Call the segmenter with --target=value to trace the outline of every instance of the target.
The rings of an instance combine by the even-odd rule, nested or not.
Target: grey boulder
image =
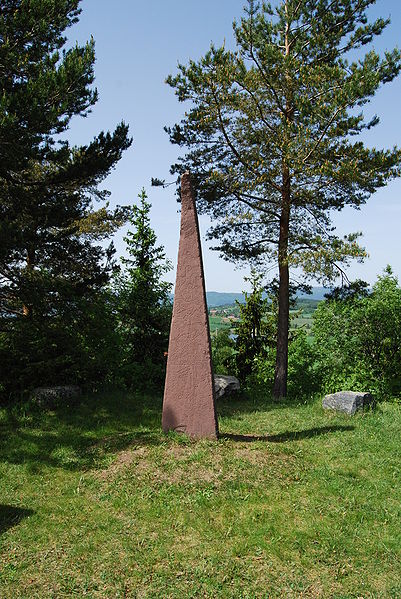
[[[31,400],[32,400],[39,405],[45,407],[53,407],[61,404],[68,403],[78,398],[81,394],[81,390],[79,386],[73,385],[66,385],[64,386],[57,386],[41,387],[34,389],[31,395]]]
[[[232,376],[224,375],[214,375],[214,382],[215,394],[216,400],[236,392],[240,390],[240,385],[239,381],[236,377]]]
[[[343,391],[327,395],[323,399],[322,405],[324,409],[330,409],[346,413],[350,415],[354,415],[358,411],[374,404],[374,400],[371,394],[367,392]]]

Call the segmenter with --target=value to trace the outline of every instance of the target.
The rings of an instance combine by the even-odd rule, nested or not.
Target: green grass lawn
[[[221,440],[190,442],[185,437],[160,433],[161,400],[126,394],[110,393],[87,398],[79,408],[21,417],[0,411],[0,599],[63,597],[120,598],[213,597],[253,598],[260,597],[323,597],[334,598],[401,597],[401,405],[383,402],[376,410],[352,418],[322,411],[320,401],[275,403],[265,399],[245,399],[219,404]]]

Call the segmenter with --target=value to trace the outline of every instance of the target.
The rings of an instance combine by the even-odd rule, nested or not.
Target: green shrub
[[[88,389],[95,390],[105,383],[115,382],[119,370],[118,365],[121,352],[120,339],[116,329],[116,322],[109,294],[100,292],[94,296],[69,302],[60,302],[58,313],[39,315],[34,318],[18,317],[2,321],[4,329],[0,336],[0,357],[1,373],[0,396],[3,402],[26,399],[34,387],[76,384]]]
[[[231,333],[229,329],[221,329],[214,334],[211,339],[213,370],[215,374],[236,375],[237,372],[235,358],[236,354],[235,345],[235,341],[231,338]]]
[[[311,395],[320,389],[321,385],[321,377],[318,365],[316,359],[315,349],[313,345],[308,342],[306,330],[302,329],[296,332],[292,337],[291,343],[289,345],[288,368],[288,392],[291,397],[304,396]]]
[[[319,369],[322,375],[323,389],[328,392],[333,392],[348,388],[359,390],[370,391],[379,397],[398,395],[401,391],[401,291],[397,279],[388,266],[383,276],[379,277],[370,294],[353,295],[343,300],[339,299],[322,302],[317,308],[314,318],[314,347]]]
[[[321,383],[321,379],[316,361],[316,357],[314,347],[308,342],[306,332],[303,328],[291,334],[289,347],[288,364],[288,395],[292,397],[307,396],[319,390]],[[252,380],[253,384],[265,387],[270,391],[273,387],[275,364],[275,350],[269,347],[264,354],[257,356],[254,361],[254,368]]]

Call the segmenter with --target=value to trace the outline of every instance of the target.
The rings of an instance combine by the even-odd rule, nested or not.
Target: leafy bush
[[[291,335],[291,341],[289,345],[288,368],[288,391],[290,396],[293,397],[309,395],[319,390],[321,386],[321,377],[318,365],[316,361],[316,355],[314,346],[308,342],[306,330],[300,328],[296,333]]]
[[[315,392],[319,389],[321,382],[321,378],[317,366],[314,348],[308,341],[306,332],[303,328],[290,335],[289,353],[288,360],[288,396],[295,397],[309,395]],[[254,363],[253,383],[259,386],[263,386],[271,390],[274,382],[275,358],[275,349],[271,348],[267,348],[265,354],[256,357]]]
[[[221,329],[211,337],[212,356],[213,368],[214,374],[235,375],[237,372],[235,360],[236,353],[235,346],[235,342],[231,336],[230,330],[226,329]]]
[[[328,300],[319,304],[314,317],[314,348],[325,391],[334,392],[346,388],[370,391],[379,396],[398,395],[401,390],[401,291],[397,279],[388,266],[383,276],[379,277],[370,294],[354,294],[345,299]]]

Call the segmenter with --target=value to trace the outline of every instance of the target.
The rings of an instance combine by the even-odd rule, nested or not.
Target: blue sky
[[[101,130],[112,130],[121,119],[129,123],[134,142],[104,186],[112,192],[111,203],[134,203],[142,187],[146,189],[152,206],[151,217],[152,225],[168,256],[175,266],[177,256],[179,229],[179,215],[173,186],[164,190],[150,187],[151,176],[169,179],[169,166],[177,158],[177,148],[170,144],[162,126],[179,121],[185,109],[176,99],[172,90],[164,82],[167,75],[176,72],[177,63],[199,58],[206,52],[212,41],[217,45],[232,42],[232,21],[243,13],[244,0],[132,0],[82,0],[80,22],[68,31],[69,41],[82,43],[93,34],[96,44],[96,83],[99,93],[99,101],[87,119],[74,118],[68,135],[73,143],[85,144]],[[340,234],[355,231],[363,231],[362,242],[371,256],[363,265],[355,264],[348,269],[349,278],[362,278],[372,283],[389,262],[401,281],[401,181],[397,180],[375,194],[360,211],[346,210],[334,218]],[[382,122],[364,137],[367,144],[378,147],[401,145],[401,78],[384,86],[366,109],[367,114],[378,114]],[[242,280],[247,270],[238,270],[208,249],[208,241],[202,240],[207,290],[219,291],[239,291],[247,287]],[[371,12],[372,16],[391,16],[392,23],[374,45],[379,50],[401,45],[401,0],[378,0]],[[124,252],[123,231],[114,238],[118,253]],[[208,220],[202,216],[200,222],[202,238],[208,227]],[[168,277],[172,282],[176,276],[173,271]]]

